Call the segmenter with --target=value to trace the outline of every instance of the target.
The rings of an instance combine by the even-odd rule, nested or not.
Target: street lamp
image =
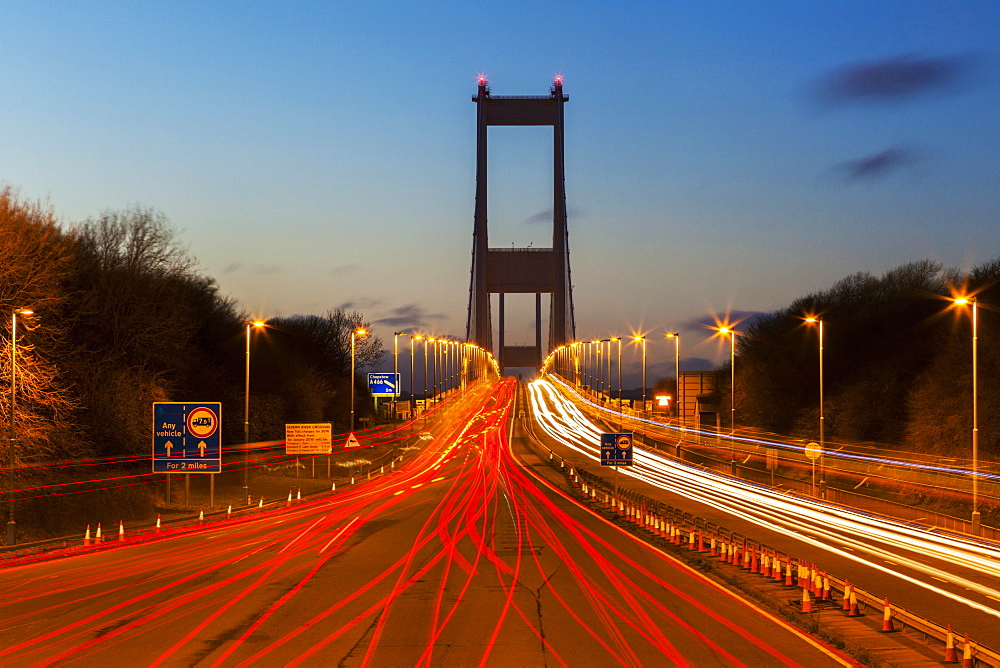
[[[356,338],[364,336],[368,334],[367,329],[359,328],[351,331],[351,364],[350,385],[351,389],[350,422],[350,433],[353,434],[354,430],[355,408],[355,364]]]
[[[716,328],[719,334],[730,337],[731,387],[731,436],[735,431],[735,340],[736,332],[733,327],[726,325]],[[735,449],[735,444],[732,445]]]
[[[972,514],[971,518],[973,535],[979,536],[981,531],[980,524],[981,517],[978,508],[978,358],[977,346],[978,330],[978,303],[975,297],[959,297],[951,299],[954,304],[963,306],[971,304],[972,308],[972,471]]]
[[[396,406],[399,395],[399,390],[398,351],[398,336],[407,336],[407,332],[394,332],[393,346],[394,350],[394,375],[393,379],[394,385],[393,408],[394,418],[397,411]]]
[[[642,405],[641,403],[643,414],[646,409],[646,396],[645,392],[646,388],[646,338],[643,336],[634,336],[633,340],[642,343],[642,372],[641,379],[642,377],[641,397]]]
[[[16,341],[17,315],[29,316],[33,314],[32,309],[12,309],[11,351],[10,366],[11,366],[9,432],[9,521],[7,525],[6,545],[16,545],[16,533],[14,487],[15,453],[15,415],[16,393]]]
[[[823,453],[825,446],[824,392],[824,339],[823,320],[816,316],[809,316],[805,318],[805,322],[817,325],[818,329],[819,359],[819,432],[820,474],[821,486],[825,487],[823,484],[825,477],[823,458]],[[815,496],[815,479],[813,484]]]
[[[622,360],[621,351],[621,337],[612,337],[609,342],[617,342],[618,345],[617,350],[617,367],[618,375],[617,379],[618,389],[618,395],[619,411],[622,411],[622,371],[621,364]]]
[[[244,430],[244,453],[243,498],[249,506],[250,502],[248,484],[249,458],[249,408],[250,386],[250,352],[251,330],[255,328],[261,328],[265,326],[265,321],[260,320],[246,321],[245,377]]]
[[[674,410],[675,416],[680,422],[682,413],[680,404],[681,396],[681,389],[679,371],[680,347],[680,336],[679,332],[666,333],[666,338],[673,338],[675,345],[675,397]]]

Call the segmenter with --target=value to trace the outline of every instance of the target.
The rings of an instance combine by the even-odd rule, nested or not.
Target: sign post
[[[822,454],[822,448],[817,442],[809,442],[805,447],[805,455],[811,460],[812,474],[812,495],[816,497],[816,460],[820,458]]]
[[[617,479],[619,466],[633,466],[633,435],[628,433],[601,433],[601,466],[615,466],[615,477],[614,484],[616,496],[618,495]]]
[[[210,505],[214,507],[214,474],[221,473],[221,402],[153,402],[152,472],[157,473],[207,473],[213,475],[210,479]]]

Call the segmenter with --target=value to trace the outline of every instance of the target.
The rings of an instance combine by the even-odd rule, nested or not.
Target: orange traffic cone
[[[99,523],[96,530],[95,540],[95,544],[99,544],[101,543],[103,539],[102,540],[101,524]]]
[[[801,613],[812,613],[812,602],[810,593],[807,588],[803,588],[802,592],[801,607]]]
[[[157,520],[155,527],[155,533],[159,533],[161,529],[161,519],[159,514],[158,513]]]
[[[842,607],[843,612],[850,612],[850,600],[853,589],[849,582],[850,581],[845,580],[844,594],[843,598]]]
[[[751,564],[750,573],[760,574],[760,570],[758,557],[756,549],[751,548]]]
[[[91,537],[90,525],[88,523],[83,543],[84,547],[90,546],[92,542]]]
[[[263,497],[261,497],[259,502],[258,507],[262,509],[264,504],[263,503]]]
[[[118,536],[118,540],[123,542],[124,538],[124,530],[122,521],[120,521],[119,531]]]
[[[954,635],[950,623],[947,628],[944,663],[957,663],[958,661],[955,645]]]
[[[827,573],[824,571],[822,575],[822,601],[828,601],[832,600],[832,595],[830,583]]]
[[[198,522],[201,524],[204,522],[204,512],[205,511],[201,510],[199,516]]]
[[[972,648],[966,633],[964,639],[964,646],[962,664],[962,668],[974,668],[974,660],[972,656]]]
[[[851,617],[862,616],[858,606],[856,593],[852,588],[850,599],[850,606],[848,614]]]
[[[790,556],[786,559],[785,576],[784,585],[789,587],[794,586],[794,583],[792,575],[792,567],[791,558]]]
[[[232,506],[230,503],[227,509],[227,520],[232,518],[231,517],[232,510]]]
[[[884,605],[883,622],[881,630],[882,633],[894,632],[895,630],[892,620],[892,614],[888,599],[889,598],[884,598]]]
[[[773,578],[776,582],[780,582],[783,580],[781,560],[775,553],[773,572]]]

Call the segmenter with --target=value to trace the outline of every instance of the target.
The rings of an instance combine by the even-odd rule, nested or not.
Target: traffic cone
[[[785,577],[784,582],[784,586],[789,587],[794,586],[792,574],[792,568],[791,557],[789,556],[786,560]]]
[[[958,661],[955,645],[954,635],[950,623],[947,628],[945,652],[945,656],[944,663],[957,663]]]
[[[205,511],[201,510],[199,516],[198,523],[203,525],[204,521],[204,512]]]
[[[776,552],[774,559],[773,571],[772,575],[774,580],[779,583],[783,580],[782,567],[781,561]]]
[[[842,605],[842,609],[845,613],[850,611],[850,600],[853,589],[849,582],[850,581],[845,580],[844,592]]]
[[[822,575],[822,601],[832,601],[832,595],[830,583],[827,573],[824,571]]]
[[[88,524],[87,526],[83,543],[84,547],[90,546],[92,542],[91,537],[90,525]]]
[[[118,540],[120,541],[124,541],[125,536],[124,535],[124,530],[122,521],[120,521],[118,536]]]
[[[760,570],[758,556],[757,552],[755,548],[751,548],[751,564],[750,573],[760,574]]]
[[[692,528],[689,532],[688,541],[688,551],[696,551],[696,543],[695,532]]]
[[[158,513],[157,520],[155,527],[155,533],[159,533],[161,529],[161,518],[159,514]]]
[[[763,552],[761,556],[761,564],[760,573],[765,577],[770,578],[772,573],[771,558],[772,557],[765,552]]]
[[[355,479],[352,475],[351,480],[351,485],[354,485],[355,483]]]
[[[96,530],[95,540],[95,544],[99,544],[101,543],[103,539],[102,540],[101,524],[99,523]]]
[[[296,503],[301,502],[301,490],[302,489],[298,488],[297,489]]]
[[[286,501],[286,508],[290,507],[292,503],[292,493],[290,490]]]
[[[263,497],[261,497],[259,501],[258,508],[263,508]]]
[[[852,588],[850,599],[850,606],[848,614],[851,617],[862,616],[858,606],[856,593]]]
[[[709,556],[712,557],[717,557],[718,553],[718,548],[715,535],[713,534],[710,539]]]
[[[810,593],[807,588],[803,588],[802,592],[801,607],[801,613],[812,613],[812,602]]]
[[[749,570],[751,562],[751,549],[744,547],[743,550],[742,565],[741,567],[745,570]]]
[[[231,519],[232,505],[230,503],[227,509],[227,520],[230,519]]]
[[[964,647],[963,651],[962,668],[974,668],[974,660],[972,656],[972,648],[967,634],[964,635]]]
[[[896,630],[893,625],[891,608],[889,604],[888,598],[884,598],[884,607],[883,620],[881,632],[886,633],[893,632]]]
[[[337,483],[333,482],[331,487],[331,491],[335,491],[336,489],[336,484]]]
[[[698,533],[698,537],[697,552],[702,553],[707,551],[704,545],[703,532],[699,529]]]

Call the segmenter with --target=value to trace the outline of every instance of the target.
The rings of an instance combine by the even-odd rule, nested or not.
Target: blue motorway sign
[[[221,473],[221,403],[213,402],[190,403],[186,402],[153,402],[153,431],[152,464],[154,473],[173,473],[182,472]]]
[[[631,466],[633,463],[633,435],[626,433],[603,433],[601,436],[601,466]]]
[[[368,373],[368,380],[369,388],[372,396],[381,397],[391,397],[398,396],[400,384],[400,373]]]

